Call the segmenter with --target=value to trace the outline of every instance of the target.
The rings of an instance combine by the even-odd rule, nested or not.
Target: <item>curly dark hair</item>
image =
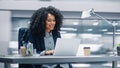
[[[55,31],[59,31],[61,26],[62,26],[62,24],[63,16],[59,10],[52,6],[48,6],[47,8],[45,7],[43,7],[35,11],[32,16],[30,20],[30,24],[29,28],[32,33],[32,34],[36,35],[40,35],[45,36],[46,22],[46,21],[48,14],[49,13],[55,16],[56,23],[54,29]]]

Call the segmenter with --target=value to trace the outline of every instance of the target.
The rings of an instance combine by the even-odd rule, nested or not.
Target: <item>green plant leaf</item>
[[[120,44],[117,44],[117,47],[120,47]]]

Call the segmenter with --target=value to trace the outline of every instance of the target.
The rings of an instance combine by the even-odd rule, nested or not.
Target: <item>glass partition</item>
[[[18,39],[18,32],[19,28],[26,27],[28,27],[29,22],[29,18],[12,18],[12,31],[10,32],[12,32],[11,36],[12,34],[11,38],[12,36],[11,41],[17,41]]]
[[[93,54],[105,54],[110,51],[112,50],[113,46],[113,29],[112,25],[105,22],[101,20],[91,19],[86,20],[76,19],[72,18],[74,19],[65,18],[63,22],[63,25],[60,32],[61,33],[61,37],[64,38],[79,38],[81,40],[80,45],[83,46],[90,46]],[[11,41],[17,41],[18,39],[18,29],[22,27],[28,27],[29,22],[29,18],[12,18],[12,36]],[[119,32],[120,34],[120,23],[119,25],[120,21],[118,20],[114,21],[117,23],[119,24],[116,27],[115,43],[116,44],[120,43],[119,41],[120,37]],[[112,20],[108,20],[111,22],[113,22]]]

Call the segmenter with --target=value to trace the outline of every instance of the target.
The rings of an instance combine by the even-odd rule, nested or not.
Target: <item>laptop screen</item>
[[[54,54],[56,56],[76,56],[79,46],[80,42],[80,39],[78,39],[74,38],[74,40],[72,37],[72,39],[58,38],[57,40],[55,49]]]

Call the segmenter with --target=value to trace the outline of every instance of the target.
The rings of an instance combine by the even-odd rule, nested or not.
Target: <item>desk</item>
[[[6,56],[4,57],[0,57],[0,62],[5,63],[5,65],[4,63],[5,68],[9,68],[11,63],[17,63],[22,64],[20,63],[25,64],[35,64],[39,63],[40,64],[55,63],[79,63],[94,62],[99,62],[108,61],[112,61],[112,66],[113,64],[112,68],[117,68],[117,61],[120,61],[120,56],[30,56],[26,57],[16,56]]]

